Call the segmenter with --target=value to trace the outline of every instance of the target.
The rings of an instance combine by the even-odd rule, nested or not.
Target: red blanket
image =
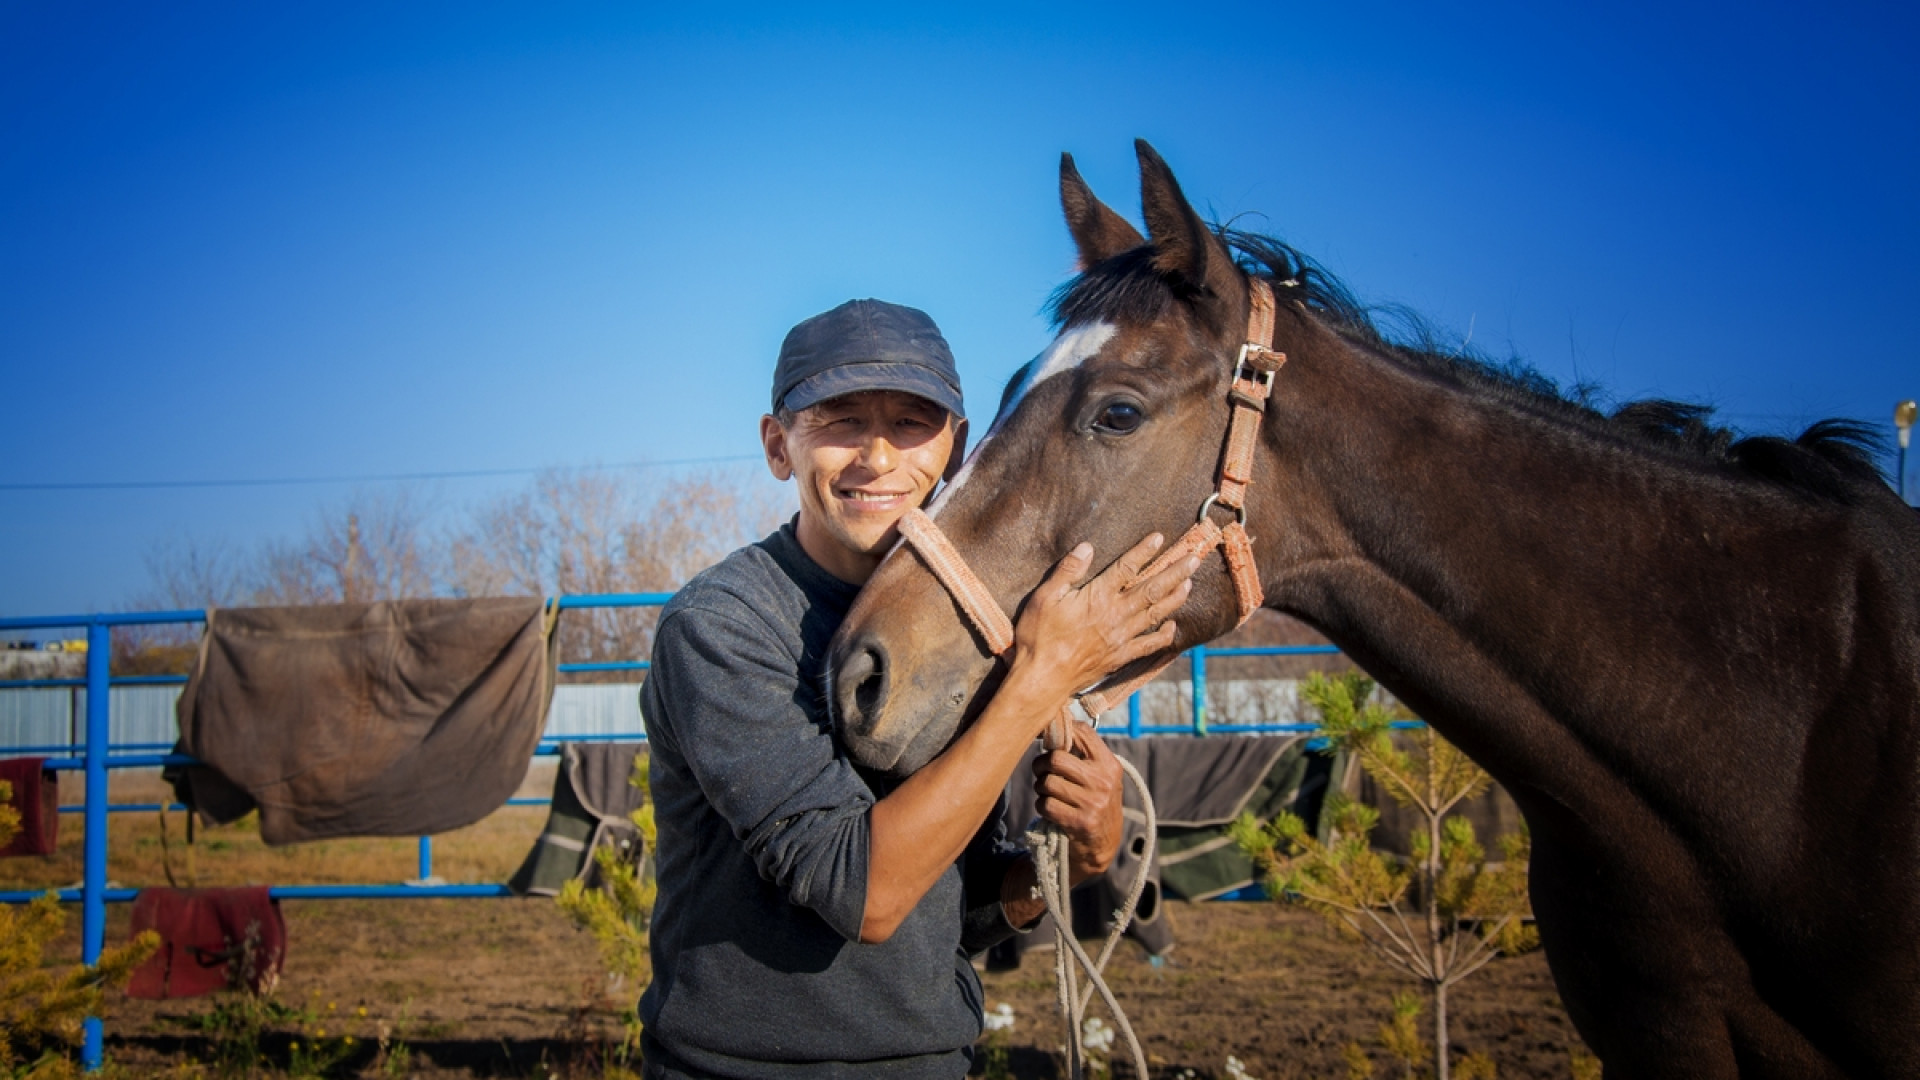
[[[277,900],[271,899],[266,886],[228,889],[180,890],[161,888],[142,889],[135,901],[131,918],[131,933],[152,929],[162,936],[161,948],[133,973],[126,991],[128,997],[157,999],[197,996],[243,986],[258,993],[277,979],[285,956],[287,931]]]
[[[8,803],[21,815],[21,831],[8,843],[0,846],[0,857],[22,855],[48,855],[54,852],[57,844],[58,808],[58,773],[44,768],[44,757],[0,759],[0,780],[12,784],[12,796]]]

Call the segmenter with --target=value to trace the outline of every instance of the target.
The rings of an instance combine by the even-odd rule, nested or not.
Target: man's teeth
[[[891,501],[899,496],[896,494],[882,494],[858,492],[848,492],[847,497],[855,501],[866,502],[880,502]]]

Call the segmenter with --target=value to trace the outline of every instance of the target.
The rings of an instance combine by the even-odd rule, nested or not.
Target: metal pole
[[[417,864],[419,881],[425,883],[429,881],[432,875],[433,850],[431,836],[423,836],[418,839],[418,855]]]
[[[1207,651],[1204,645],[1196,645],[1189,652],[1191,668],[1190,680],[1191,690],[1192,724],[1195,735],[1207,735],[1205,655]]]
[[[1897,490],[1902,501],[1906,501],[1906,455],[1911,435],[1911,430],[1917,418],[1920,418],[1920,403],[1911,399],[1900,402],[1896,406],[1894,416],[1898,440],[1898,463]]]
[[[110,734],[110,704],[109,671],[111,644],[109,625],[97,619],[87,624],[87,667],[83,880],[82,963],[90,967],[98,964],[104,945],[108,843],[108,758]],[[103,1055],[103,1032],[100,1018],[92,1015],[85,1020],[82,1062],[87,1071],[100,1069]]]
[[[1128,733],[1130,738],[1136,739],[1141,737],[1141,714],[1140,695],[1138,691],[1129,696],[1128,703]]]

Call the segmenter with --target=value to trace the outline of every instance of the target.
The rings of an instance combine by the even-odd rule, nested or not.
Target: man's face
[[[762,418],[762,436],[769,467],[778,479],[795,478],[800,500],[799,538],[808,555],[840,579],[862,584],[897,538],[896,524],[907,511],[922,505],[947,469],[956,447],[956,426],[946,409],[913,395],[894,391],[874,391],[830,399],[796,413],[789,428],[770,416]]]

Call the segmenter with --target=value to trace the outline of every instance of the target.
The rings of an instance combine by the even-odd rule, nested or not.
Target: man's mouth
[[[852,490],[843,490],[838,494],[841,499],[863,508],[883,508],[907,497],[906,492],[871,492]]]

